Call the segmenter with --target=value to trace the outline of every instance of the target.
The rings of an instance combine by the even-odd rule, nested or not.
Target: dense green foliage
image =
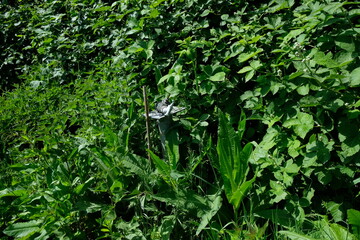
[[[1,239],[291,239],[356,239],[360,237],[360,170],[360,9],[358,3],[328,0],[219,1],[205,0],[123,0],[119,1],[91,0],[12,0],[1,0],[0,11],[0,233]],[[172,137],[167,141],[169,154],[163,160],[156,123],[152,121],[152,149],[147,150],[142,86],[146,85],[152,109],[155,102],[168,97],[178,105],[186,107],[186,111],[175,119]]]

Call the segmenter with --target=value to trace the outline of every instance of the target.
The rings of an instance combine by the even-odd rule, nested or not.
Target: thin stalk
[[[147,147],[150,151],[151,149],[150,130],[149,110],[149,109],[147,97],[146,86],[143,86],[143,94],[144,102],[146,117],[146,131]],[[149,151],[148,154],[148,160],[151,161],[151,157]]]

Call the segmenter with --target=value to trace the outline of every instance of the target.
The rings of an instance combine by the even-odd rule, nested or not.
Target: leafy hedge
[[[31,239],[98,239],[102,238],[153,239],[234,239],[303,238],[307,235],[315,238],[352,239],[359,237],[360,219],[359,207],[360,111],[359,6],[356,2],[276,0],[272,1],[144,0],[108,1],[72,0],[1,1],[0,66],[1,91],[0,108],[1,177],[0,186],[0,230],[8,237]],[[152,109],[155,102],[168,97],[188,110],[175,121],[175,138],[167,140],[171,150],[170,159],[160,160],[161,148],[155,122],[153,122],[151,136],[154,144],[150,152],[146,151],[145,126],[142,87],[146,85]],[[152,162],[148,162],[146,154],[151,154]]]

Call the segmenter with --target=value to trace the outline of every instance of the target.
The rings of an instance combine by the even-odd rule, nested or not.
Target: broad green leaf
[[[150,150],[148,150],[153,161],[158,171],[165,176],[170,176],[171,171],[171,167],[166,163],[162,160]]]
[[[40,230],[40,226],[42,222],[43,221],[36,220],[32,220],[32,221],[17,223],[16,223],[10,225],[3,231],[6,235],[18,238],[27,237],[39,231]]]
[[[359,67],[355,69],[351,72],[350,77],[350,86],[355,87],[355,86],[359,86],[360,84],[360,67]]]
[[[291,239],[296,240],[317,240],[317,239],[304,235],[294,232],[290,231],[285,231],[281,230],[283,231],[279,231],[279,233],[286,236]]]
[[[245,78],[245,82],[247,82],[252,79],[255,73],[255,71],[253,70],[251,71],[250,71],[246,74]]]
[[[288,146],[288,152],[291,157],[295,158],[300,154],[299,152],[299,148],[301,144],[302,143],[298,140],[297,139],[293,140],[289,140],[289,142],[287,146]]]
[[[248,72],[253,70],[254,69],[250,66],[247,66],[238,71],[238,73],[243,73]]]
[[[355,44],[352,39],[351,37],[345,36],[340,36],[336,38],[335,43],[336,45],[345,50],[349,52],[354,52],[355,50]]]
[[[328,67],[329,68],[333,68],[338,66],[339,64],[332,59],[332,55],[333,54],[329,53],[325,55],[325,53],[320,51],[317,51],[314,56],[314,60],[317,64]]]
[[[219,130],[218,139],[217,150],[219,157],[220,172],[224,182],[224,186],[226,195],[229,200],[232,194],[233,189],[236,189],[236,184],[234,181],[233,175],[234,165],[235,159],[239,157],[240,153],[239,144],[240,144],[240,140],[236,134],[234,130],[230,124],[228,124],[227,120],[224,114],[220,112]]]
[[[220,111],[217,151],[219,158],[220,171],[224,184],[225,193],[228,200],[236,209],[239,207],[241,201],[247,193],[250,188],[252,183],[255,179],[246,182],[246,177],[248,170],[248,163],[252,150],[252,144],[248,143],[242,150],[240,146],[242,133],[245,126],[245,114],[242,115],[240,125],[240,135],[236,134],[235,131],[226,118],[224,114]]]
[[[169,161],[172,169],[175,170],[177,166],[177,164],[180,158],[179,149],[179,145],[178,134],[176,130],[177,129],[171,129],[166,135],[166,152],[168,156]]]
[[[249,53],[242,53],[238,56],[238,60],[240,63],[243,62],[247,61],[248,59],[252,58],[263,51],[263,50],[264,49],[260,48],[255,51],[253,51]]]
[[[85,183],[78,185],[74,190],[75,193],[79,195],[83,194],[90,186],[94,181],[95,178],[94,177],[90,177],[89,179],[85,181]]]
[[[270,185],[271,189],[270,192],[272,193],[273,197],[273,199],[269,202],[273,203],[277,203],[280,202],[280,201],[285,199],[288,194],[284,189],[286,187],[282,184],[279,183],[281,182],[275,182],[277,181],[270,180]]]
[[[285,127],[293,127],[295,133],[300,137],[304,139],[307,133],[314,127],[314,123],[313,116],[309,114],[302,112],[298,112],[297,116],[296,118],[292,118],[284,122],[283,125]]]
[[[324,228],[326,233],[322,236],[326,237],[330,236],[330,239],[337,240],[356,240],[358,239],[347,230],[347,229],[340,225],[335,223],[331,224],[330,225],[330,229]]]
[[[22,189],[21,188],[17,189],[7,188],[8,189],[4,189],[0,191],[0,199],[4,197],[9,197],[7,196],[16,197],[25,196],[29,194],[28,190]]]
[[[286,44],[287,44],[287,42],[293,38],[298,36],[299,35],[304,32],[304,29],[302,28],[300,29],[291,30],[286,36],[285,36],[282,44],[280,45],[283,46]]]
[[[290,227],[294,225],[294,217],[286,211],[281,209],[268,209],[266,210],[256,211],[254,214],[263,218],[271,220],[273,223],[281,225],[281,226]]]
[[[115,176],[118,174],[118,170],[117,169],[112,167],[111,160],[100,148],[95,147],[91,147],[92,152],[95,153],[96,157],[95,156],[96,161],[97,159],[98,165],[103,171],[109,175],[112,180],[115,180]]]
[[[301,86],[297,88],[298,95],[299,94],[301,95],[304,96],[308,95],[309,91],[309,85],[307,84],[302,86]]]
[[[349,224],[358,226],[359,228],[360,226],[360,211],[353,209],[348,209],[347,212],[348,220]]]
[[[341,208],[341,204],[331,201],[329,202],[325,202],[324,205],[327,210],[331,215],[333,219],[335,222],[339,222],[343,220],[343,213],[340,208]]]
[[[298,173],[300,169],[300,168],[297,164],[293,163],[293,160],[291,159],[287,161],[286,164],[284,171],[288,173]]]
[[[225,74],[226,76],[225,72],[219,72],[209,78],[211,81],[216,81],[214,82],[220,81],[224,81],[225,79]]]
[[[176,221],[176,216],[174,215],[171,215],[163,217],[162,222],[159,228],[159,231],[161,235],[161,239],[164,240],[169,240],[171,239],[170,236],[173,229],[175,225]]]
[[[94,11],[99,12],[103,11],[107,11],[112,8],[110,7],[112,6],[104,6],[94,9]]]
[[[342,154],[347,157],[353,156],[354,155],[360,151],[360,140],[359,135],[360,131],[359,126],[356,122],[346,119],[342,119],[339,124],[338,131],[338,136],[341,143]]]
[[[233,192],[229,201],[235,208],[236,209],[238,209],[240,205],[240,204],[244,198],[245,197],[246,197],[249,191],[252,187],[252,185],[256,178],[256,174],[251,180],[243,182],[241,185],[239,185],[237,189]]]
[[[294,79],[304,74],[303,72],[298,72],[300,71],[293,73],[289,76],[289,80]]]
[[[197,229],[196,234],[197,235],[199,235],[202,230],[207,226],[213,217],[217,214],[220,209],[222,205],[221,191],[220,191],[214,195],[210,196],[209,195],[210,201],[210,208],[209,210],[205,212],[205,214],[201,216],[201,221]]]

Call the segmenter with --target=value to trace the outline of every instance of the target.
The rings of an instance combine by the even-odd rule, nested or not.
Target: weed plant
[[[316,239],[360,239],[359,189],[360,143],[360,74],[359,3],[350,1],[316,0],[235,1],[231,0],[123,0],[119,1],[91,0],[1,0],[0,8],[0,239]],[[156,102],[166,98],[187,109],[176,116],[167,140],[167,155],[163,157],[156,122],[151,122],[152,149],[147,149],[142,86],[147,87],[150,109],[154,109]]]

